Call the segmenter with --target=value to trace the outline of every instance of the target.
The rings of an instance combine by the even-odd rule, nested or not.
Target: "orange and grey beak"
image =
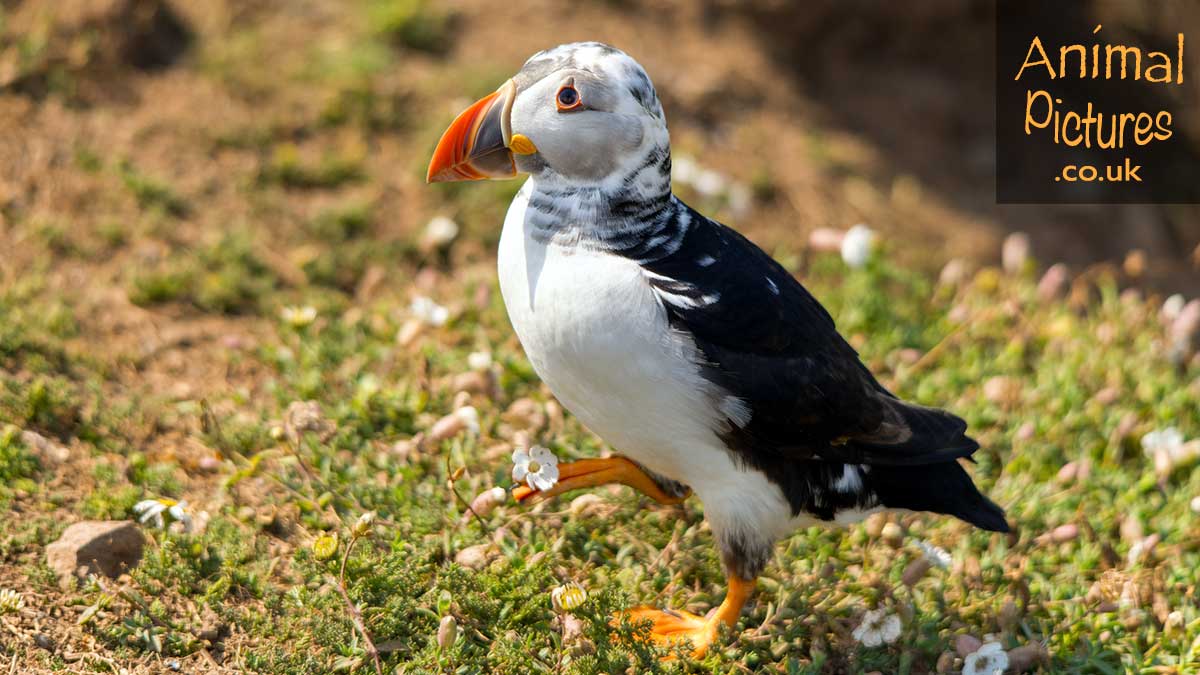
[[[434,152],[427,174],[428,183],[514,177],[517,173],[513,153],[531,149],[532,143],[523,136],[513,137],[510,118],[517,91],[511,78],[495,92],[478,101],[459,114],[441,138]]]

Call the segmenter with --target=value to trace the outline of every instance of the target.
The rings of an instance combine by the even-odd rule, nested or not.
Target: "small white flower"
[[[490,352],[486,351],[476,351],[469,354],[467,358],[468,365],[471,370],[478,371],[486,371],[492,366],[492,356]]]
[[[715,197],[723,194],[726,190],[728,182],[722,174],[714,170],[708,169],[702,169],[695,178],[694,185],[697,192],[706,197]]]
[[[472,406],[464,406],[454,411],[454,415],[461,419],[469,432],[474,435],[478,435],[480,432],[479,414],[476,408]]]
[[[139,517],[139,523],[152,523],[155,527],[164,528],[172,522],[180,522],[186,532],[191,529],[192,519],[186,510],[187,504],[186,500],[178,501],[166,498],[142,500],[133,506],[133,510]]]
[[[1191,510],[1195,513],[1200,514],[1200,495],[1192,498],[1190,505]]]
[[[918,540],[917,545],[922,550],[923,556],[928,562],[937,567],[944,569],[948,568],[952,560],[950,553],[939,547],[923,540]]]
[[[167,512],[173,521],[181,524],[184,531],[190,531],[192,527],[192,520],[191,516],[186,510],[187,505],[186,500],[182,500],[168,508]]]
[[[413,316],[426,324],[435,327],[443,326],[449,318],[449,311],[428,297],[420,296],[414,298],[410,306],[410,310]]]
[[[845,263],[852,268],[861,268],[866,264],[870,257],[876,238],[875,231],[863,224],[853,225],[845,234],[841,246],[841,254]]]
[[[587,592],[582,586],[574,582],[569,583],[555,588],[551,591],[552,606],[558,611],[563,612],[570,612],[582,605],[587,598]]]
[[[1146,455],[1153,458],[1161,451],[1172,457],[1178,454],[1183,443],[1183,436],[1176,427],[1168,427],[1164,429],[1152,431],[1142,437],[1141,444]]]
[[[1009,662],[1008,655],[1000,644],[996,642],[988,642],[964,659],[963,670],[963,675],[1000,675],[1008,668]]]
[[[559,476],[559,471],[557,467],[558,459],[552,452],[542,446],[535,446],[527,451],[519,448],[513,452],[512,457],[514,464],[512,475],[513,480],[517,482],[525,481],[530,488],[536,490],[548,490],[557,483]]]
[[[293,306],[287,306],[281,309],[281,317],[283,321],[294,328],[303,328],[312,324],[317,317],[318,313],[315,307],[311,306],[305,306],[301,307]]]
[[[0,592],[0,614],[9,613],[15,613],[24,607],[24,602],[22,596],[16,591],[9,589],[2,589]]]
[[[691,185],[698,173],[698,168],[695,162],[690,156],[684,155],[680,155],[672,159],[672,180],[679,183],[684,184]]]
[[[891,644],[900,636],[902,629],[900,618],[895,614],[888,613],[882,609],[866,611],[863,616],[862,622],[852,633],[854,638],[862,645],[868,647],[877,647],[883,644]]]
[[[749,211],[752,204],[752,195],[750,189],[742,183],[733,183],[730,187],[728,193],[729,207],[731,212],[738,217],[744,217]]]
[[[439,247],[444,246],[452,242],[459,235],[459,226],[455,221],[445,216],[438,215],[427,223],[422,240],[433,247]]]

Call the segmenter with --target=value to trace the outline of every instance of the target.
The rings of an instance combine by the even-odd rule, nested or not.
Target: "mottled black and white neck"
[[[574,112],[570,148],[560,151],[554,133],[544,134],[538,142],[538,153],[516,157],[517,168],[531,176],[518,198],[527,202],[530,234],[535,240],[563,247],[614,252],[638,260],[669,254],[681,239],[688,225],[688,210],[672,196],[670,139],[663,111],[654,88],[640,64],[621,51],[599,43],[577,43],[541,52],[531,57],[514,80],[518,89],[536,88],[543,79],[556,83],[584,84],[582,108],[588,106],[605,114],[583,124]],[[516,103],[514,117],[529,114]]]

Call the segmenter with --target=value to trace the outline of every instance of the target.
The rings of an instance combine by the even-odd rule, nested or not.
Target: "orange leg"
[[[524,485],[513,488],[513,496],[518,502],[531,503],[552,497],[568,491],[612,483],[619,483],[631,487],[664,504],[678,504],[685,500],[690,493],[680,496],[670,494],[663,490],[654,479],[635,463],[625,457],[615,456],[610,458],[581,460],[559,465],[559,480],[550,490],[540,491]]]
[[[731,574],[728,579],[729,589],[726,597],[714,613],[707,618],[680,610],[660,610],[649,607],[639,607],[618,614],[614,621],[618,621],[625,617],[634,623],[648,621],[652,622],[650,638],[658,644],[669,646],[690,642],[693,657],[698,658],[703,656],[716,639],[721,624],[730,629],[734,627],[744,605],[754,590],[755,582],[741,579]]]

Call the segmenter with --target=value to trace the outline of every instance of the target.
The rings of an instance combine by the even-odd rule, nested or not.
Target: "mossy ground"
[[[1171,361],[1158,311],[1162,299],[1133,289],[1121,272],[1098,267],[1077,281],[1066,299],[1039,299],[1034,269],[1011,275],[986,266],[960,283],[938,286],[916,240],[895,236],[865,270],[808,250],[787,193],[796,187],[759,164],[731,162],[730,173],[752,187],[749,212],[684,189],[686,198],[756,236],[823,301],[874,372],[898,394],[963,415],[983,447],[970,471],[1016,525],[1012,536],[985,534],[948,518],[900,514],[884,536],[882,519],[844,530],[812,528],[783,541],[730,640],[703,660],[658,661],[661,653],[608,626],[611,611],[641,603],[705,612],[721,599],[723,575],[699,502],[663,508],[623,488],[597,490],[598,501],[502,507],[474,519],[463,504],[492,486],[508,487],[512,444],[528,438],[567,458],[594,456],[606,447],[555,404],[521,352],[499,300],[493,266],[498,223],[517,183],[424,187],[421,174],[431,145],[460,104],[510,74],[459,44],[461,59],[445,60],[458,29],[488,33],[472,9],[452,13],[433,3],[375,0],[348,6],[316,2],[311,14],[270,7],[251,17],[205,2],[184,11],[199,35],[186,60],[164,72],[130,75],[134,98],[85,98],[69,83],[92,75],[61,66],[43,98],[0,94],[0,104],[29,162],[4,174],[20,195],[0,208],[0,462],[0,586],[21,592],[25,609],[0,615],[0,670],[83,672],[244,671],[270,673],[374,672],[374,665],[338,586],[343,584],[390,673],[931,672],[960,635],[993,636],[1007,647],[1042,643],[1049,655],[1042,672],[1200,672],[1200,528],[1188,502],[1200,492],[1200,473],[1187,468],[1161,477],[1138,443],[1144,433],[1170,425],[1200,437],[1200,368]],[[195,518],[195,533],[153,531],[144,561],[126,577],[60,585],[44,564],[44,547],[77,519],[131,518],[137,500],[185,497]],[[910,213],[946,214],[947,204],[913,199],[912,184],[856,179],[859,143],[835,136],[820,143],[842,161],[809,160],[832,205],[814,225],[869,221],[887,232]],[[893,645],[866,649],[851,636],[864,611],[878,606],[901,616],[904,632]],[[565,643],[549,590],[572,580],[587,588],[588,600],[575,612],[583,634]],[[907,586],[901,574],[921,553],[918,540],[947,548],[954,561]],[[466,403],[478,410],[480,430],[429,441],[435,422]],[[463,230],[449,247],[423,245],[420,227],[437,213],[452,214]],[[445,326],[407,329],[415,296],[430,296],[450,309]],[[290,436],[286,411],[297,401],[317,401],[327,425]],[[703,126],[681,114],[677,146],[706,157]],[[355,520],[370,510],[378,519],[346,556]],[[438,623],[455,616],[459,638],[445,649],[437,646]],[[776,141],[751,124],[740,134],[748,150]],[[479,570],[454,562],[460,550],[483,544]],[[488,374],[469,375],[468,354],[490,352]],[[1162,539],[1148,554],[1131,560],[1130,548],[1154,533]],[[312,323],[280,318],[293,305],[316,309]],[[1087,461],[1087,477],[1059,475],[1064,465]],[[38,432],[54,447],[38,447],[19,431]],[[338,536],[332,557],[313,547]]]

